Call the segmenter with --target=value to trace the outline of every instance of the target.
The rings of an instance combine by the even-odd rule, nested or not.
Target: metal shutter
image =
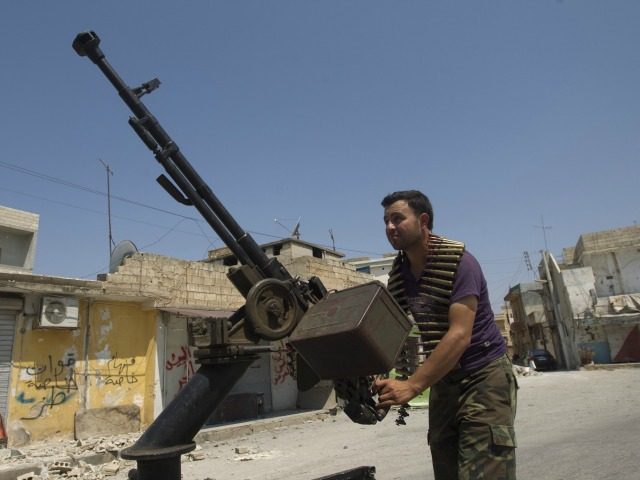
[[[14,311],[0,310],[0,412],[6,423],[7,415],[7,410],[9,385],[11,369],[11,358],[14,335],[15,323],[16,315]]]

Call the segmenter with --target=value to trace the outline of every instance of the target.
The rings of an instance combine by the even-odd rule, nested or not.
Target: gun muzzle
[[[73,48],[79,56],[88,56],[96,64],[104,55],[99,47],[100,39],[94,31],[86,31],[78,34],[72,44]]]

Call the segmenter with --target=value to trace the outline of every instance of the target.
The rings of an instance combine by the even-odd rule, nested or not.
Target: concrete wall
[[[593,271],[589,266],[582,268],[577,268],[561,271],[556,288],[558,289],[561,312],[563,312],[565,318],[573,318],[586,315],[584,313],[593,311],[593,297],[591,293],[595,288],[595,281]]]
[[[320,278],[328,290],[334,289],[338,290],[368,282],[373,280],[372,276],[368,274],[357,272],[354,266],[348,264],[342,261],[329,259],[320,259],[312,257],[301,257],[282,262],[293,276],[299,276],[304,279],[308,279],[312,276],[316,276]]]
[[[589,266],[593,268],[597,294],[600,297],[640,292],[640,225],[633,226],[581,235],[576,245],[574,255],[575,263],[585,267]]]
[[[17,446],[27,442],[48,439],[58,436],[70,438],[74,435],[75,414],[80,411],[122,405],[135,405],[139,407],[142,423],[150,423],[153,418],[155,349],[155,327],[154,312],[141,309],[140,304],[80,301],[78,329],[37,328],[36,320],[39,310],[39,298],[28,297],[24,311],[16,326],[11,376],[8,430],[10,443]]]
[[[107,276],[107,282],[110,289],[126,290],[141,296],[148,297],[153,307],[180,307],[189,306],[205,309],[235,310],[244,304],[244,300],[226,276],[227,269],[221,265],[202,262],[186,261],[159,255],[143,253],[137,253],[126,259],[116,272]]]
[[[582,259],[583,265],[592,267],[595,278],[595,287],[598,296],[602,297],[640,292],[640,253],[638,247],[622,248],[615,251],[587,253],[582,254]]]

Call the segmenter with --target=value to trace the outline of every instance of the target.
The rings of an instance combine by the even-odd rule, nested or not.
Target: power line
[[[69,203],[15,190],[4,187],[0,187],[0,189],[11,193],[32,198],[67,207],[103,216],[106,214],[102,211],[100,211],[83,207]],[[124,216],[114,214],[113,217],[119,219],[143,225],[147,225],[165,230],[173,227],[166,226]],[[183,219],[193,221],[200,230],[200,234],[190,231],[173,229],[175,231],[186,234],[200,237],[201,236],[205,237],[210,243],[213,243],[209,237],[205,234],[200,225],[201,221],[188,217]]]
[[[5,162],[0,161],[0,167],[2,167],[51,182],[97,195],[102,196],[108,196],[107,193],[62,179],[49,175],[22,167]],[[113,195],[111,198],[127,203],[156,211],[183,218],[198,221],[203,221],[197,218],[184,215],[140,202],[123,197]]]
[[[6,162],[0,160],[0,166],[8,169],[44,180],[97,195],[109,197],[109,194],[104,192],[49,175]],[[124,197],[112,195],[111,198],[127,203],[185,219],[194,221],[198,226],[203,220],[189,216],[183,215],[137,201],[128,199]],[[340,246],[332,247],[319,244],[319,245],[328,249],[338,248],[340,251],[377,256],[383,256],[383,253],[347,248],[341,248]],[[260,235],[268,237],[281,239],[280,236],[273,235],[257,232],[248,232],[256,235]],[[73,205],[65,204],[77,208],[84,209],[84,208]],[[39,198],[48,201],[52,200],[34,196],[34,198]],[[170,230],[178,231],[173,226]],[[22,192],[15,192],[27,195]],[[10,192],[12,190],[4,188]]]

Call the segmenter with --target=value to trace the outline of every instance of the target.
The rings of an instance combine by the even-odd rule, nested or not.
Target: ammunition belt
[[[398,359],[396,367],[396,376],[399,380],[408,378],[423,361],[436,347],[449,328],[448,313],[454,280],[460,260],[465,248],[463,243],[451,240],[431,234],[429,239],[427,260],[420,283],[419,295],[425,307],[421,312],[414,315],[414,320],[420,334],[419,338],[411,336],[406,342]],[[402,272],[402,265],[405,260],[404,252],[400,252],[396,258],[389,276],[388,289],[407,314],[411,315]]]

